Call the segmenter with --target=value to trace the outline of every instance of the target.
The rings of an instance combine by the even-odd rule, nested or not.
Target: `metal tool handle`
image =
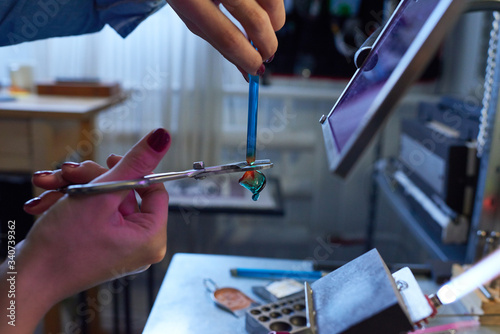
[[[190,177],[191,174],[184,172],[172,172],[174,173],[153,174],[151,178],[146,177],[139,179],[124,181],[114,181],[106,182],[71,185],[65,188],[58,189],[62,192],[71,195],[85,195],[103,193],[126,190],[130,190],[140,188],[144,188],[156,183],[158,183]]]

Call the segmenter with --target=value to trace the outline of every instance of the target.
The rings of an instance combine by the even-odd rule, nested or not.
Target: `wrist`
[[[0,333],[24,333],[33,332],[39,322],[51,307],[63,298],[58,286],[44,267],[43,254],[32,254],[24,242],[15,247],[15,253],[11,252],[9,256],[0,266],[0,309],[5,311],[5,315],[0,314]]]

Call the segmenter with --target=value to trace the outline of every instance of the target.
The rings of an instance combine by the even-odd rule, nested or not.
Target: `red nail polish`
[[[272,62],[275,56],[275,54],[272,55],[272,56],[265,61],[265,63],[269,63]]]
[[[80,165],[80,163],[70,162],[66,162],[61,165],[63,166],[73,168],[79,167]]]
[[[33,174],[35,176],[43,176],[52,175],[53,173],[53,171],[38,171]]]
[[[147,140],[148,145],[154,150],[157,152],[161,152],[162,151],[167,147],[169,142],[170,142],[170,135],[165,129],[161,128],[159,128],[153,132]]]
[[[262,76],[265,72],[265,65],[263,64],[262,63],[257,72],[257,75]]]
[[[25,202],[24,206],[29,207],[33,207],[37,205],[41,202],[41,198],[37,197],[36,197],[32,199],[31,199],[26,202]]]

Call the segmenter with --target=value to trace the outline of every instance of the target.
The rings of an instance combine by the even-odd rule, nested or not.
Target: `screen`
[[[399,5],[375,42],[371,51],[363,64],[356,72],[323,124],[324,135],[331,170],[342,176],[346,175],[383,122],[400,96],[426,67],[445,35],[445,29],[448,30],[457,17],[461,14],[465,1],[403,0]]]

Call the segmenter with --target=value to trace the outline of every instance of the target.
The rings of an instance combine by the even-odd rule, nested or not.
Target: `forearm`
[[[9,256],[0,266],[0,310],[2,310],[2,314],[0,314],[0,333],[33,333],[36,327],[45,314],[58,300],[58,298],[53,289],[55,282],[46,281],[51,279],[43,271],[43,265],[24,255],[22,247],[16,247],[16,253],[10,252]]]

